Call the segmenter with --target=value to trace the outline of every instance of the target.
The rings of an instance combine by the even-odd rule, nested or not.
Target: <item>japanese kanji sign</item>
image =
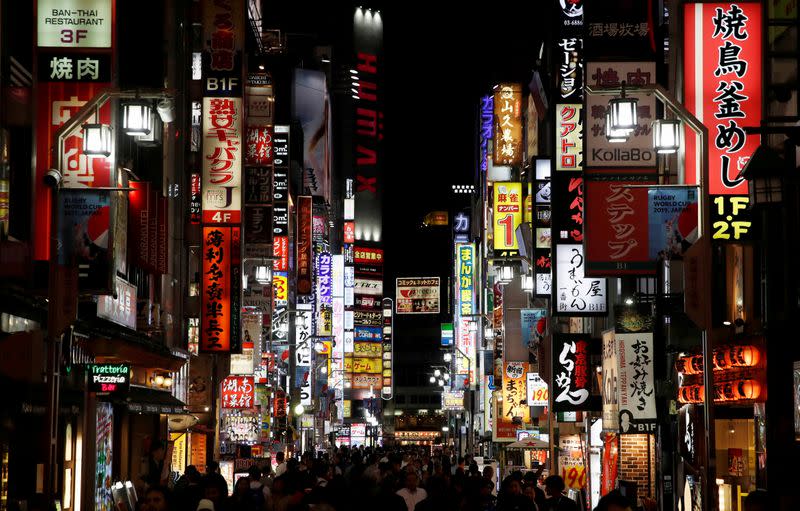
[[[310,304],[298,304],[295,321],[295,386],[300,387],[300,393],[301,403],[305,406],[311,406],[312,382],[311,368],[312,364],[312,312]]]
[[[296,256],[296,263],[297,267],[296,276],[296,285],[297,293],[301,295],[308,295],[312,293],[312,196],[301,196],[298,198],[297,215]]]
[[[499,251],[507,256],[517,252],[519,248],[515,233],[522,220],[523,215],[522,208],[522,187],[520,182],[495,182],[493,186],[493,225],[493,245],[496,257]]]
[[[396,281],[396,314],[427,314],[429,313],[438,314],[440,309],[439,305],[440,297],[440,281],[439,277],[426,277],[421,278],[398,278]]]
[[[71,53],[39,52],[38,57],[39,78],[40,82],[111,82],[111,55],[106,52],[84,53]]]
[[[317,319],[317,334],[325,336],[331,335],[332,322],[332,257],[329,252],[323,251],[317,255],[315,264],[316,280],[317,308],[319,315]]]
[[[255,386],[252,376],[228,376],[222,381],[221,388],[221,407],[233,409],[251,409],[255,404]]]
[[[202,279],[201,336],[199,349],[203,352],[229,352],[231,348],[231,288],[232,232],[234,228],[218,226],[203,227],[203,237],[202,264],[203,272]]]
[[[602,403],[602,426],[604,430],[611,431],[617,431],[619,426],[618,415],[619,411],[618,396],[619,362],[617,345],[613,329],[602,333],[602,383],[601,387]]]
[[[242,155],[242,98],[226,97],[204,97],[203,102],[203,148],[202,155],[203,169],[202,176],[203,212],[202,217],[204,223],[237,224],[241,222],[241,197]]]
[[[583,133],[582,104],[574,103],[572,104],[556,104],[556,171],[583,171]]]
[[[618,343],[619,371],[618,387],[619,391],[619,425],[621,433],[647,433],[655,431],[657,417],[656,413],[654,379],[653,338],[652,332],[641,333],[616,333],[616,342]]]
[[[498,86],[494,94],[494,118],[495,122],[494,139],[494,152],[493,159],[495,165],[521,165],[522,158],[522,90],[520,85],[504,83]]]
[[[480,138],[479,163],[481,172],[488,172],[489,157],[491,157],[490,150],[490,143],[493,139],[493,133],[494,105],[493,96],[489,95],[481,97],[480,116]]]
[[[585,261],[582,245],[572,244],[561,244],[556,246],[556,267],[554,288],[555,314],[572,315],[577,315],[581,316],[603,314],[607,313],[607,297],[606,288],[607,280],[603,278],[586,277],[584,273]]]
[[[272,127],[248,127],[246,132],[247,134],[245,160],[245,165],[271,165],[273,156],[272,147]]]
[[[502,400],[498,406],[499,410],[495,420],[496,434],[496,441],[516,441],[516,429],[523,429],[524,424],[530,422],[530,409],[527,399],[527,385],[526,381],[528,370],[528,362],[505,362],[504,367],[502,385]]]
[[[563,334],[555,333],[553,337],[553,348],[552,352],[553,370],[552,374],[553,380],[553,411],[559,412],[585,410],[591,409],[590,390],[592,373],[589,366],[590,342],[588,336],[581,334]]]
[[[476,304],[475,291],[475,268],[474,264],[475,248],[475,244],[456,244],[456,258],[458,281],[458,294],[457,299],[459,315],[471,315],[475,313]]]
[[[656,154],[653,148],[651,124],[655,117],[656,100],[654,95],[627,93],[628,97],[637,98],[638,124],[624,144],[609,142],[605,134],[605,118],[608,101],[608,96],[596,95],[588,95],[586,99],[586,167],[613,167],[617,168],[644,167],[654,168],[656,164]],[[591,62],[587,64],[588,82],[595,88],[620,87],[623,81],[630,87],[653,85],[656,81],[655,62]]]
[[[762,2],[719,2],[715,3],[688,3],[684,5],[684,104],[708,129],[709,168],[708,173],[708,193],[715,195],[746,195],[748,191],[747,181],[739,174],[761,141],[759,136],[745,133],[744,126],[760,126],[762,114]],[[701,183],[699,172],[699,151],[695,134],[687,129],[685,134],[686,158],[685,182],[689,184]]]

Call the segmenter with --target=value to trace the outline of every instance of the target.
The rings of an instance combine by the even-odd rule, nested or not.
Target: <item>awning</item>
[[[127,395],[123,398],[125,405],[130,412],[153,414],[182,414],[186,413],[186,405],[168,392],[135,385],[131,385]]]

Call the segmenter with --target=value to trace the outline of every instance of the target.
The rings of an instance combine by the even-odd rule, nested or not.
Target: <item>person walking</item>
[[[395,493],[403,498],[406,503],[408,511],[414,511],[417,504],[424,500],[427,496],[426,490],[418,487],[418,475],[413,471],[408,471],[405,476],[405,486]]]
[[[545,491],[548,497],[545,502],[545,509],[539,511],[578,511],[577,503],[564,495],[565,485],[563,478],[557,475],[553,475],[545,478]]]

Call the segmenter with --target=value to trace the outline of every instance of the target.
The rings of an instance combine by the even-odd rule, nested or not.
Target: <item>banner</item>
[[[464,411],[464,390],[458,390],[452,391],[448,390],[444,390],[442,393],[442,404],[441,409],[448,411]]]
[[[694,188],[682,188],[652,187],[648,190],[648,237],[649,259],[653,261],[664,259],[681,258],[697,239],[698,233],[698,190]]]
[[[80,292],[87,294],[100,295],[112,294],[115,271],[113,260],[113,231],[111,227],[114,223],[111,196],[113,192],[102,190],[95,191],[64,188],[58,193],[60,224],[58,260],[60,265],[78,267],[78,284]]]
[[[554,288],[555,314],[584,316],[591,315],[605,315],[607,311],[607,295],[606,288],[607,280],[603,278],[586,278],[584,272],[584,258],[582,245],[560,244],[556,246],[556,266]]]
[[[584,236],[584,179],[582,174],[574,174],[556,173],[552,180],[551,186],[552,190],[552,201],[550,221],[552,237],[551,243],[582,243]],[[539,221],[537,225],[547,226],[547,222]]]
[[[493,186],[493,247],[495,251],[495,256],[513,255],[517,253],[519,248],[515,233],[522,220],[522,188],[521,183],[511,182],[495,182]]]
[[[762,56],[763,46],[761,2],[718,2],[714,3],[685,3],[683,12],[684,56],[684,104],[708,129],[709,166],[707,190],[710,195],[742,195],[747,201],[748,183],[739,174],[760,143],[759,135],[745,133],[744,126],[760,126],[762,115]],[[690,184],[701,184],[698,143],[694,132],[686,128],[684,137],[686,161],[685,183]]]
[[[239,228],[223,227],[203,227],[203,248],[202,252],[203,262],[203,283],[201,293],[201,336],[199,350],[203,352],[229,352],[231,348],[231,294],[232,290],[231,279],[232,230]]]
[[[494,152],[493,157],[494,165],[519,166],[522,162],[523,153],[522,148],[522,89],[520,85],[504,83],[499,85],[497,90],[494,94],[494,119],[495,123],[494,136]]]
[[[413,277],[409,278],[396,278],[396,314],[438,314],[440,311],[440,277],[422,277],[420,278]]]
[[[619,367],[618,350],[613,329],[602,333],[602,381],[601,392],[603,405],[602,408],[602,424],[603,430],[616,432],[619,428],[618,413],[619,415],[618,392],[618,383]]]
[[[522,345],[533,351],[538,351],[547,332],[547,309],[520,309],[521,321]]]
[[[579,435],[566,435],[559,438],[559,456],[558,461],[561,475],[567,488],[577,490],[584,488],[587,480],[586,473],[586,467],[584,461],[585,456],[584,452],[587,448]]]
[[[312,337],[312,313],[310,304],[297,304],[297,309],[295,321],[295,386],[300,388],[301,403],[305,406],[311,406],[312,375],[310,374],[312,365],[312,352],[313,348]]]
[[[328,180],[330,173],[330,162],[331,146],[329,138],[330,120],[330,100],[324,72],[306,69],[294,68],[292,79],[292,118],[300,123],[303,135],[303,164],[307,177],[305,182],[311,193],[320,196],[330,199],[330,184]]]
[[[104,295],[98,296],[97,309],[97,317],[103,318],[136,331],[137,301],[137,287],[130,284],[121,278],[116,276],[116,298],[112,295]]]
[[[554,333],[553,338],[552,362],[553,366],[552,376],[554,384],[553,393],[553,411],[558,412],[593,410],[593,400],[590,395],[592,372],[589,365],[590,347],[590,340],[587,334],[566,334]]]

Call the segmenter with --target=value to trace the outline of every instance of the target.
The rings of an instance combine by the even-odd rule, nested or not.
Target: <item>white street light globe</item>
[[[303,415],[305,411],[305,410],[304,406],[301,404],[299,404],[295,406],[294,411],[295,415]]]

